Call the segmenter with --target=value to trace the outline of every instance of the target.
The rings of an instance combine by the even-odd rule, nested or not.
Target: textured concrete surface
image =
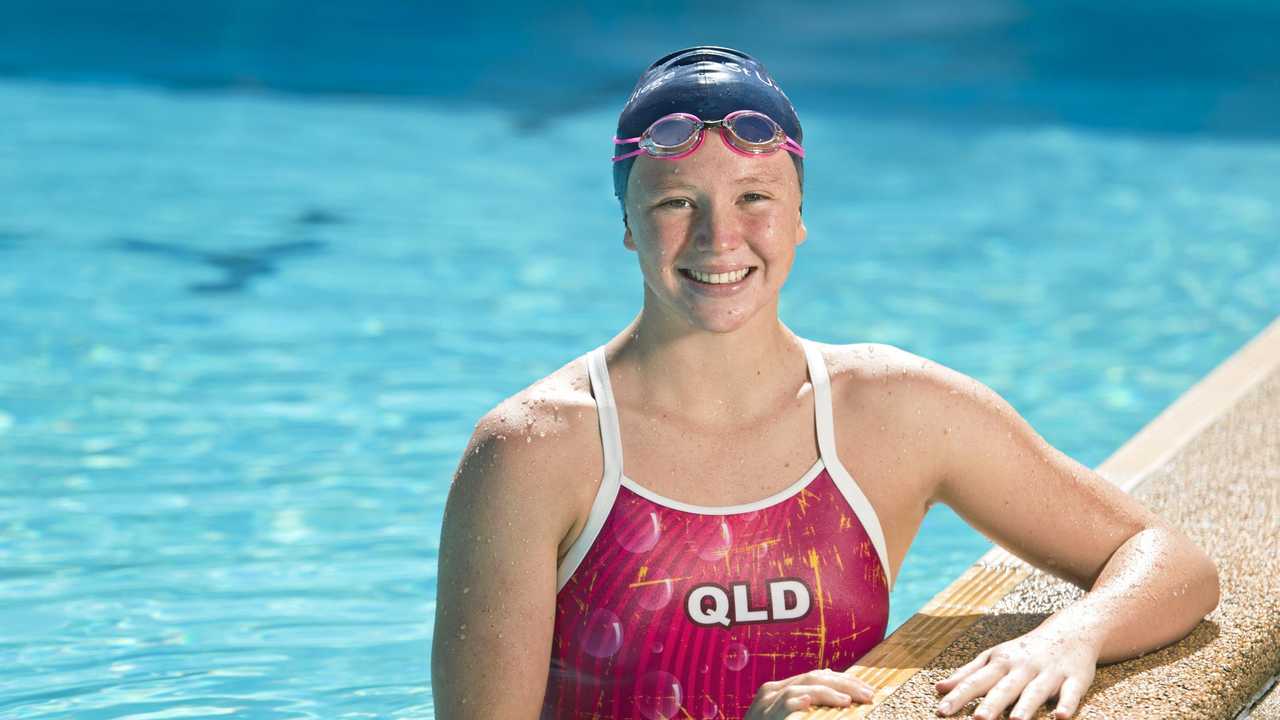
[[[1248,720],[1280,720],[1280,691],[1273,685],[1269,692],[1262,697],[1248,715]]]
[[[1222,595],[1219,607],[1184,640],[1146,656],[1099,668],[1095,681],[1076,718],[1234,718],[1280,667],[1280,583],[1276,557],[1280,557],[1280,362],[1231,407],[1147,476],[1133,494],[1158,513],[1180,527],[1213,557],[1220,571]],[[1006,596],[937,657],[874,708],[867,717],[877,720],[936,717],[933,710],[938,698],[932,686],[984,649],[1029,631],[1048,615],[1080,595],[1081,590],[1037,571]],[[1279,702],[1269,696],[1253,710],[1253,717],[1267,717]],[[967,717],[978,706],[975,700],[956,716]]]

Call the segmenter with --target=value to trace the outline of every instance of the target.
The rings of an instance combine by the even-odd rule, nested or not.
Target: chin
[[[747,325],[755,314],[755,310],[748,312],[731,314],[725,313],[719,313],[702,316],[694,316],[689,319],[692,326],[700,330],[720,334],[725,334],[733,332]]]

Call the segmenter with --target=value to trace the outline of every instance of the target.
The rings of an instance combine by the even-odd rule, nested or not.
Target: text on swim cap
[[[769,74],[758,68],[752,69],[735,62],[729,61],[719,64],[723,68],[743,75],[755,77],[759,81],[771,87],[779,93],[787,97],[777,85]],[[628,105],[639,96],[647,93],[670,80],[678,74],[677,70],[672,69],[660,73],[642,85],[635,88],[627,101]]]

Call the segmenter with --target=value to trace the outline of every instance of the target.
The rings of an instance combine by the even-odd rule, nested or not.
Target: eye
[[[692,207],[692,203],[686,198],[669,198],[658,203],[657,207],[667,209],[687,209]]]
[[[743,194],[742,199],[748,202],[756,202],[768,200],[769,196],[756,192],[748,192]]]

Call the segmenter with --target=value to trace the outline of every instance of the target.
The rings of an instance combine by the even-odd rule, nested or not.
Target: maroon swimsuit
[[[829,377],[816,343],[803,340],[814,396],[820,459],[791,486],[769,497],[748,504],[724,507],[695,506],[660,496],[624,476],[617,415],[602,347],[587,354],[588,368],[599,415],[605,460],[603,480],[583,531],[560,564],[550,676],[542,710],[543,719],[648,720],[742,718],[761,683],[824,667],[845,670],[883,638],[888,620],[889,573],[883,533],[872,506],[836,456]]]

